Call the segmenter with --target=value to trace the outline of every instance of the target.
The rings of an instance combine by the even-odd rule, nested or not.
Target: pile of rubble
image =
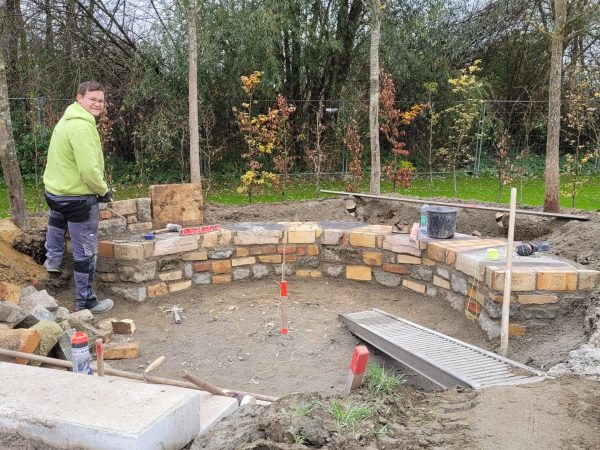
[[[132,320],[105,319],[97,322],[89,310],[71,312],[66,308],[59,306],[56,300],[45,290],[38,290],[35,286],[29,285],[22,288],[12,284],[0,282],[0,349],[10,350],[71,361],[71,336],[79,330],[87,335],[91,353],[95,350],[95,341],[99,338],[103,341],[104,359],[139,358],[139,341],[133,337],[135,326]],[[40,366],[40,362],[30,361],[23,358],[16,358],[0,355],[0,360]]]

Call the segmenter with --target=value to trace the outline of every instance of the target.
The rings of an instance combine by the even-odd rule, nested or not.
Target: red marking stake
[[[344,391],[345,393],[349,393],[353,390],[359,387],[362,383],[369,356],[369,352],[367,347],[363,345],[355,347],[350,366],[350,369],[348,374]]]
[[[97,372],[98,376],[104,376],[104,364],[103,347],[103,343],[101,338],[97,338],[95,341],[96,352],[97,360]]]
[[[281,304],[280,302],[281,320],[281,334],[284,335],[288,334],[287,311],[286,298],[287,300],[287,281],[282,279],[280,286]]]

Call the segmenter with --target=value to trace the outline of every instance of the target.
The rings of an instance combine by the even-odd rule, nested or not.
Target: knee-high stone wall
[[[482,239],[460,234],[449,240],[420,239],[412,242],[408,235],[391,233],[391,226],[336,222],[312,223],[241,223],[223,226],[220,231],[187,236],[170,233],[156,235],[155,240],[144,240],[143,233],[151,228],[139,209],[146,209],[146,198],[129,201],[128,210],[117,205],[116,210],[122,217],[109,217],[104,221],[113,221],[111,228],[104,226],[105,236],[118,225],[121,236],[100,240],[97,273],[98,281],[117,294],[137,302],[200,285],[221,284],[279,276],[285,266],[286,277],[337,278],[352,282],[377,283],[391,288],[408,289],[432,297],[439,297],[480,324],[491,339],[500,334],[500,320],[505,274],[503,256],[506,241],[499,239]],[[549,258],[515,259],[513,266],[511,281],[511,335],[521,335],[532,329],[544,326],[587,296],[587,292],[600,284],[600,272],[578,269],[567,263]],[[499,260],[491,260],[486,257],[488,248],[497,248],[501,254]]]

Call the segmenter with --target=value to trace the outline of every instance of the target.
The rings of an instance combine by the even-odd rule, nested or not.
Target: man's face
[[[87,111],[95,117],[98,117],[104,110],[105,103],[103,91],[87,91],[84,96],[77,94],[76,99],[79,104]]]

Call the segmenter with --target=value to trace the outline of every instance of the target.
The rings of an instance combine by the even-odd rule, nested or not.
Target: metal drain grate
[[[359,337],[438,385],[444,388],[460,385],[478,389],[495,385],[520,384],[540,381],[546,378],[544,373],[503,357],[397,317],[377,309],[340,315],[342,321],[352,333]]]

